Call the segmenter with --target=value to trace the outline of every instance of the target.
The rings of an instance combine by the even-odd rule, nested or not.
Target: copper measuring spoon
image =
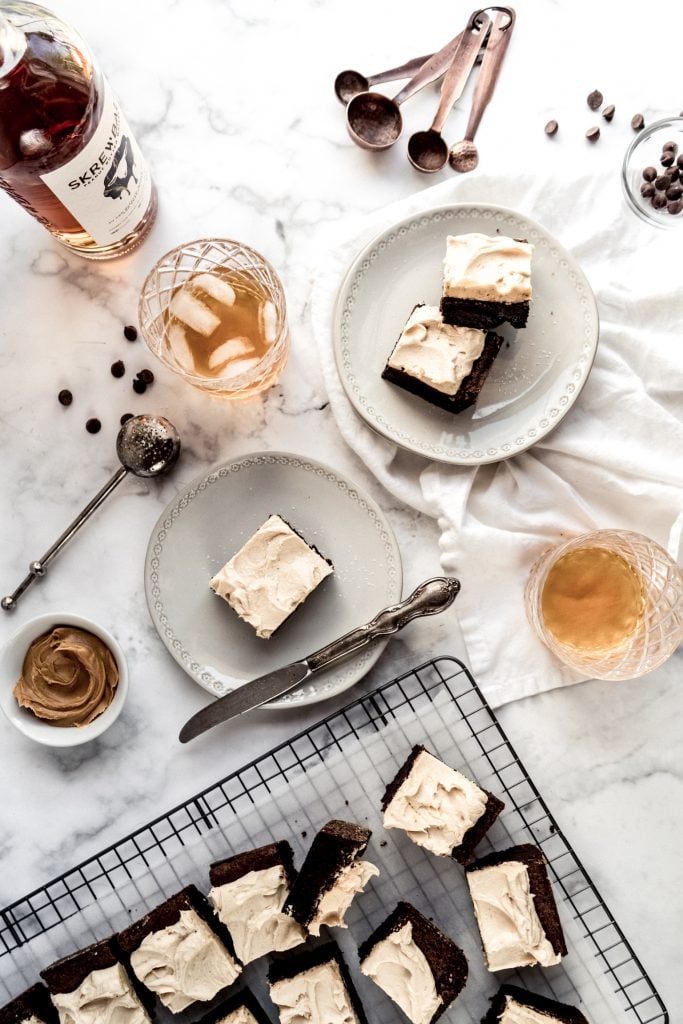
[[[412,133],[408,143],[408,157],[412,165],[418,170],[428,173],[434,173],[444,167],[448,160],[448,146],[441,134],[445,121],[452,107],[462,94],[482,44],[486,39],[491,23],[487,15],[475,11],[465,29],[441,88],[441,98],[431,126],[428,130]]]
[[[478,152],[473,140],[484,112],[492,96],[515,23],[515,11],[507,7],[492,7],[486,9],[500,11],[494,21],[490,31],[473,98],[471,110],[464,139],[451,147],[448,159],[453,170],[464,173],[474,170],[478,163]]]
[[[351,100],[346,109],[347,129],[352,140],[362,148],[375,151],[388,148],[399,138],[403,126],[400,105],[429,83],[434,81],[443,74],[450,63],[462,37],[460,32],[455,38],[423,64],[418,72],[393,99],[376,92],[364,92],[357,95]]]
[[[432,55],[432,54],[412,59],[399,67],[388,70],[366,77],[359,72],[351,69],[342,71],[337,75],[334,85],[335,94],[341,103],[346,104],[357,94],[369,91],[371,86],[385,82],[397,80],[414,76]]]

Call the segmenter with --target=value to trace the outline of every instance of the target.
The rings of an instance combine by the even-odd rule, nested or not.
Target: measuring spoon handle
[[[419,71],[423,64],[433,56],[432,54],[412,59],[399,67],[391,69],[369,76],[367,80],[369,86],[371,86],[389,81],[399,80],[406,77],[413,76]]]
[[[473,97],[471,110],[465,134],[465,140],[473,141],[484,112],[492,96],[515,23],[515,12],[510,8],[506,8],[506,12],[498,14],[494,21],[489,34]]]
[[[486,38],[490,25],[490,20],[487,15],[481,14],[478,19],[470,22],[463,32],[442,85],[440,102],[431,127],[432,130],[440,133],[452,107],[462,94],[482,44]]]
[[[427,60],[416,74],[393,99],[398,106],[407,100],[425,86],[438,78],[445,72],[453,57],[462,37],[462,31],[444,47]]]

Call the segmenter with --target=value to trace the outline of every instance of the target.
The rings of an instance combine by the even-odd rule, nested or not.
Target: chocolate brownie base
[[[305,927],[309,925],[315,915],[321,897],[332,885],[341,872],[366,850],[372,831],[357,824],[332,819],[319,831],[313,841],[283,909]]]
[[[543,996],[512,985],[503,985],[492,999],[490,1009],[482,1020],[481,1024],[499,1024],[506,1005],[506,999],[509,995],[518,1002],[548,1016],[548,1024],[588,1024],[586,1017],[576,1008],[547,998]]]
[[[464,953],[452,940],[410,904],[406,902],[400,902],[389,916],[359,948],[359,956],[361,964],[377,944],[410,922],[413,940],[426,958],[433,976],[437,994],[443,1002],[431,1018],[430,1024],[434,1023],[449,1007],[465,986],[468,974],[468,964]]]
[[[44,985],[38,983],[28,989],[0,1009],[0,1024],[22,1024],[32,1016],[47,1024],[58,1024],[58,1016],[55,1009],[50,1000],[48,992]]]
[[[492,330],[506,322],[517,328],[524,328],[527,323],[530,305],[529,301],[510,303],[443,296],[440,303],[440,308],[444,322],[452,325],[476,328],[483,330]]]
[[[135,993],[149,1015],[153,1015],[155,1005],[154,998],[138,981],[130,967],[129,959],[125,952],[119,948],[115,937],[110,937],[67,956],[53,963],[40,973],[51,993],[58,994],[74,992],[92,972],[109,968],[117,964],[122,964],[127,974]]]
[[[210,864],[209,875],[211,884],[216,887],[233,882],[248,873],[254,871],[266,870],[272,867],[281,865],[284,869],[288,885],[290,889],[296,878],[296,872],[293,863],[293,854],[290,844],[286,841],[279,841],[259,848],[244,852]]]
[[[546,936],[557,956],[566,956],[568,951],[566,945],[550,882],[547,874],[545,857],[541,849],[531,844],[522,844],[502,851],[498,851],[479,858],[466,866],[465,870],[469,873],[483,868],[497,865],[510,861],[523,862],[527,868],[535,909]]]
[[[386,787],[381,803],[382,812],[386,811],[388,805],[393,800],[401,785],[405,782],[413,768],[415,762],[420,753],[427,752],[423,745],[415,745],[412,749],[408,757],[398,772]]]
[[[227,1016],[243,1007],[249,1011],[258,1024],[272,1024],[263,1009],[251,991],[245,988],[220,1004],[211,1011],[199,1019],[195,1024],[220,1024]]]
[[[268,980],[271,986],[282,980],[288,979],[311,969],[333,961],[338,965],[343,980],[348,993],[351,1004],[360,1024],[368,1024],[368,1021],[343,957],[336,943],[329,942],[293,955],[273,961],[268,973]]]
[[[499,334],[488,332],[481,355],[474,361],[471,372],[462,382],[457,392],[453,395],[445,394],[402,370],[386,365],[382,373],[382,378],[412,393],[449,412],[457,413],[462,411],[475,403],[504,340]]]

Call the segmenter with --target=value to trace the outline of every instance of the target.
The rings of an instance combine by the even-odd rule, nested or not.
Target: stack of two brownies
[[[413,308],[382,373],[383,378],[443,409],[456,413],[475,404],[504,339],[494,329],[506,322],[516,328],[526,327],[531,297],[531,246],[528,242],[500,235],[489,236],[477,233],[447,237],[440,307],[419,303]]]

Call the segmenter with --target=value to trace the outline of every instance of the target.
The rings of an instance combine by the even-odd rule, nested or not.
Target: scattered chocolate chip
[[[675,215],[680,214],[683,209],[683,200],[678,199],[667,204],[667,209],[670,214]]]
[[[132,419],[134,414],[130,413],[126,413],[121,416],[120,421],[120,425],[122,426],[131,419]]]
[[[132,383],[133,389],[137,394],[144,394],[147,388],[147,385],[145,381],[139,378],[135,378]]]
[[[600,136],[600,128],[596,126],[589,129],[585,134],[586,139],[592,143],[596,143]]]
[[[675,160],[675,153],[669,150],[664,150],[660,159],[660,164],[665,167],[671,167]]]
[[[632,116],[631,122],[631,126],[634,131],[639,131],[643,128],[645,123],[643,115],[640,112]]]
[[[91,418],[87,420],[85,427],[88,433],[95,434],[99,432],[102,426],[101,421],[97,418]]]
[[[602,93],[598,90],[593,90],[587,97],[587,103],[590,109],[595,111],[602,105],[604,98]]]
[[[548,136],[553,136],[557,133],[559,125],[556,120],[551,120],[546,123],[544,130]]]
[[[615,105],[608,105],[603,109],[602,114],[603,118],[608,122],[612,122],[615,112]]]
[[[658,190],[662,191],[666,191],[671,185],[672,181],[671,177],[667,174],[662,174],[655,179],[655,186]]]
[[[676,142],[672,141],[667,141],[669,142],[664,143],[662,149],[664,151],[672,151],[675,155],[678,151],[678,146]]]
[[[145,384],[149,385],[153,383],[155,378],[153,372],[146,368],[137,373],[137,378],[145,382]]]
[[[667,201],[665,195],[661,192],[656,192],[651,200],[652,206],[657,209],[661,209],[667,206]]]
[[[122,360],[117,360],[110,366],[111,374],[116,378],[121,378],[125,373],[125,366]]]
[[[133,325],[128,325],[124,327],[123,333],[125,338],[129,341],[133,341],[137,340],[138,335],[138,331]]]
[[[640,192],[642,197],[647,198],[652,198],[655,194],[656,190],[654,184],[651,182],[644,182],[641,186]]]
[[[679,184],[672,184],[671,187],[666,190],[666,198],[671,201],[679,200],[683,195],[683,187]]]
[[[61,405],[66,407],[71,405],[73,400],[73,396],[70,390],[66,389],[61,389],[58,395],[58,400]]]
[[[648,166],[643,170],[642,175],[645,181],[650,182],[654,181],[657,176],[657,169],[652,166]]]

